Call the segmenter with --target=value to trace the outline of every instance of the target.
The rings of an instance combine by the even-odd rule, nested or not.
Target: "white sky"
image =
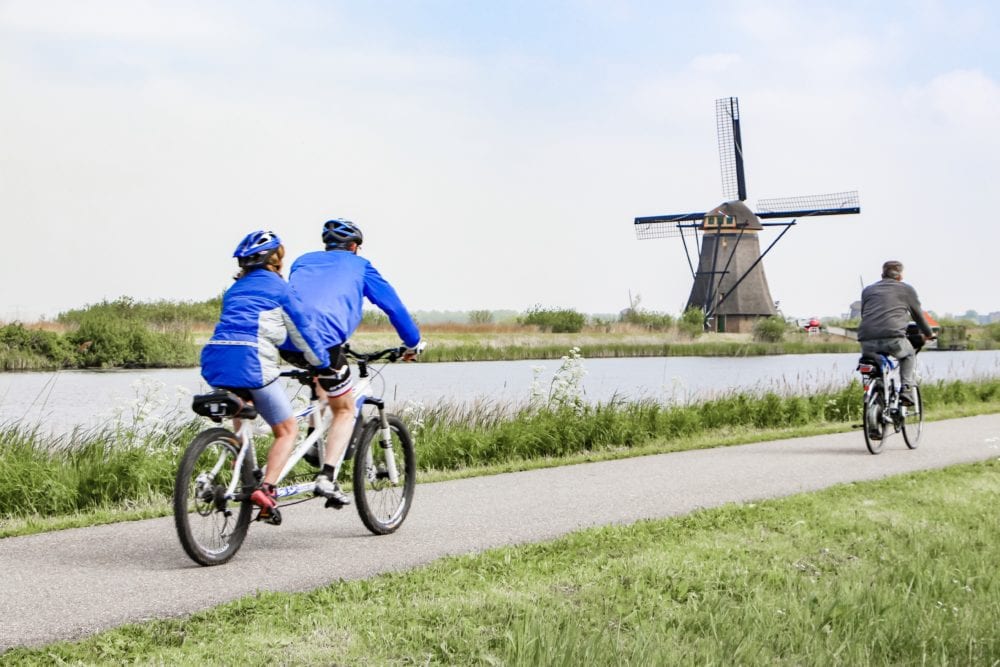
[[[787,316],[839,315],[859,296],[860,281],[875,281],[883,259],[900,258],[927,308],[939,313],[1000,310],[995,253],[1000,237],[993,208],[1000,169],[1000,10],[995,2],[786,2],[776,1],[681,3],[657,2],[326,2],[95,0],[0,0],[0,219],[6,243],[0,267],[0,319],[28,319],[107,298],[202,300],[220,293],[231,281],[234,245],[250,230],[269,227],[281,235],[292,257],[319,248],[321,224],[330,217],[351,217],[366,231],[364,252],[395,286],[411,310],[525,309],[535,304],[597,312],[617,312],[639,293],[643,308],[678,313],[692,284],[680,239],[636,240],[633,217],[706,209],[722,201],[713,101],[733,94],[740,99],[749,200],[858,189],[862,215],[807,220],[792,228],[764,261],[771,290]]]

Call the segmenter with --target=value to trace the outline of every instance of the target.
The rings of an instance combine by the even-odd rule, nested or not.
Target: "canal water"
[[[804,394],[844,386],[854,376],[858,354],[848,353],[725,358],[721,357],[661,357],[582,360],[584,399],[602,403],[616,396],[629,399],[651,399],[667,403],[684,403],[740,391]],[[191,394],[207,390],[196,368],[182,369],[0,373],[0,423],[16,422],[54,433],[93,427],[118,418],[128,423],[136,416],[159,417],[188,413]],[[428,406],[442,401],[461,404],[484,400],[504,404],[528,401],[532,394],[544,395],[550,391],[562,362],[558,360],[534,361],[394,364],[386,367],[375,385],[396,411],[412,402]],[[918,355],[918,368],[924,381],[1000,377],[1000,351],[929,351]]]

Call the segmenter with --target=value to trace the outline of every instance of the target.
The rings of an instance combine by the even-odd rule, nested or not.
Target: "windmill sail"
[[[743,157],[738,98],[733,97],[716,100],[717,135],[723,191],[723,196],[726,201],[738,200],[743,201],[747,199]]]
[[[794,218],[831,215],[856,214],[860,213],[859,197],[856,191],[818,195],[758,200],[757,216],[761,218]]]
[[[695,212],[693,213],[635,218],[635,230],[638,239],[667,238],[674,238],[682,235],[684,229],[694,229],[699,228],[706,214],[705,212]]]

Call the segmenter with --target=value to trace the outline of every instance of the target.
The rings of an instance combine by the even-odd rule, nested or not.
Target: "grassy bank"
[[[430,342],[426,361],[480,361],[560,358],[569,347],[579,347],[587,357],[673,356],[736,356],[854,351],[855,344],[830,336],[809,336],[789,325],[783,332],[781,320],[767,336],[702,334],[700,312],[693,323],[669,316],[632,310],[616,319],[589,316],[566,309],[547,309],[536,306],[517,318],[496,321],[491,311],[471,311],[466,322],[437,322],[420,325],[424,338]],[[126,297],[60,313],[55,320],[27,325],[17,322],[0,325],[0,371],[49,370],[63,368],[160,367],[196,366],[201,346],[208,340],[220,314],[221,296],[201,302],[142,302]],[[362,346],[365,340],[381,340],[383,347],[400,343],[387,318],[377,311],[366,311],[356,340]]]
[[[594,460],[617,458],[845,430],[860,422],[858,385],[853,384],[840,390],[808,397],[738,394],[688,406],[669,406],[647,401],[584,405],[569,400],[540,407],[488,404],[445,406],[405,415],[417,438],[418,464],[424,481]],[[8,424],[0,429],[0,536],[168,513],[174,475],[181,450],[206,422],[184,420],[171,424],[121,426],[77,433],[53,440],[36,431]],[[923,387],[931,419],[1000,411],[1000,379],[929,384]]]
[[[749,336],[706,334],[696,339],[637,330],[609,331],[598,330],[556,334],[540,332],[531,328],[508,328],[504,330],[456,331],[451,327],[432,327],[423,332],[429,344],[422,362],[499,361],[561,358],[570,347],[578,347],[586,358],[677,356],[752,356],[790,354],[857,352],[857,344],[843,339],[789,335],[786,340],[770,343],[753,341]],[[52,370],[63,368],[163,367],[197,367],[201,347],[211,335],[211,328],[195,331],[185,327],[156,329],[138,321],[112,320],[91,319],[88,324],[62,333],[13,324],[0,327],[0,371]],[[399,345],[395,332],[375,328],[361,330],[352,337],[352,344],[359,349],[371,349]]]
[[[857,343],[832,341],[826,342],[794,341],[773,343],[714,340],[682,342],[645,342],[611,341],[604,343],[573,342],[569,345],[548,342],[536,345],[485,345],[472,343],[449,345],[434,340],[425,353],[427,361],[488,361],[542,359],[558,359],[565,355],[567,347],[578,347],[585,358],[660,357],[691,356],[720,357],[736,357],[793,354],[857,352]]]
[[[791,334],[781,341],[772,343],[754,341],[749,334],[705,334],[694,339],[678,334],[650,332],[632,326],[587,329],[577,333],[543,333],[539,331],[510,329],[499,331],[482,330],[471,332],[458,330],[454,327],[431,327],[424,333],[429,345],[421,358],[421,362],[530,360],[561,359],[569,348],[578,348],[584,358],[656,357],[661,356],[716,356],[727,357],[795,354],[858,352],[858,343],[831,336],[811,336]],[[352,337],[351,344],[358,349],[375,349],[399,344],[398,339],[391,330],[361,330]]]
[[[807,335],[801,327],[774,317],[759,321],[751,333],[737,334],[704,333],[702,312],[695,310],[676,315],[646,311],[638,307],[638,298],[631,307],[615,315],[588,315],[569,309],[534,306],[521,313],[483,310],[450,313],[444,320],[439,312],[414,313],[426,341],[430,342],[425,361],[480,361],[560,358],[569,347],[578,347],[587,358],[662,356],[749,356],[858,351],[856,342],[831,334]],[[30,324],[0,323],[0,370],[48,370],[62,368],[196,366],[201,345],[209,338],[219,316],[222,296],[199,302],[161,300],[143,303],[126,296],[59,313],[55,320]],[[362,346],[365,340],[379,340],[382,347],[399,344],[386,316],[377,310],[366,310],[356,339]],[[980,327],[967,323],[951,327],[961,331],[961,349],[995,349],[1000,342],[1000,323]]]
[[[339,582],[307,594],[263,593],[181,619],[127,626],[79,642],[10,651],[3,657],[9,664],[266,664],[659,665],[773,664],[778,665],[995,665],[1000,659],[1000,639],[995,626],[1000,613],[1000,583],[994,571],[1000,555],[1000,522],[986,521],[1000,501],[1000,462],[991,462],[848,485],[790,498],[702,511],[681,518],[587,530],[544,544],[497,549],[481,554],[447,558],[420,569],[359,581]]]

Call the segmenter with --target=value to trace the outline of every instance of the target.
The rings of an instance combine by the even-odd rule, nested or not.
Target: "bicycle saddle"
[[[197,414],[208,417],[216,422],[221,422],[224,417],[236,417],[244,419],[255,419],[258,413],[255,407],[235,391],[223,389],[216,389],[209,393],[192,396],[192,410]]]

